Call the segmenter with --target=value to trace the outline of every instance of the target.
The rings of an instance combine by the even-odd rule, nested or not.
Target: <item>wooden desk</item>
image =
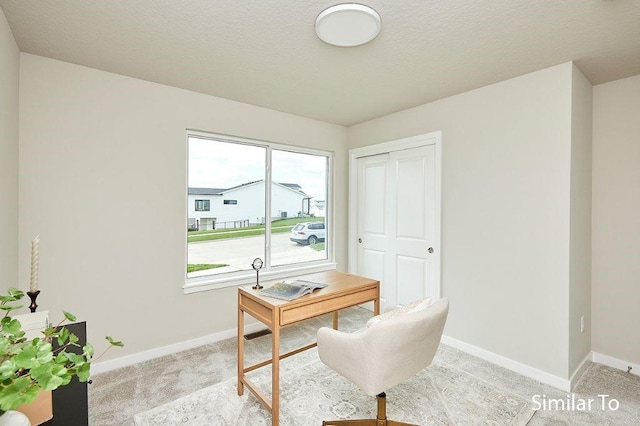
[[[243,395],[245,385],[269,411],[272,415],[272,425],[278,425],[279,419],[279,360],[317,346],[314,343],[281,355],[279,349],[281,328],[328,313],[333,313],[333,328],[338,329],[338,310],[371,301],[374,301],[374,316],[379,313],[379,306],[380,283],[375,280],[335,271],[329,271],[299,277],[299,278],[330,284],[325,288],[313,292],[313,293],[291,301],[287,301],[261,296],[259,290],[253,290],[249,286],[238,289],[238,395]],[[271,359],[248,367],[244,367],[244,313],[248,313],[269,327],[272,332],[272,350]],[[272,396],[271,401],[252,384],[245,374],[272,363]]]

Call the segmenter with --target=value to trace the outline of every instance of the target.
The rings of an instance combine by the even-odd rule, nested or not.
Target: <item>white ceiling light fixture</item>
[[[346,3],[333,6],[326,9],[319,14],[316,20],[315,27],[316,33],[321,40],[329,44],[340,47],[352,47],[361,45],[369,42],[375,38],[379,33],[381,28],[381,20],[379,14],[373,9],[365,5],[350,3]]]

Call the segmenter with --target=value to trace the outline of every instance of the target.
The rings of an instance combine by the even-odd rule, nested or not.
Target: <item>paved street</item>
[[[264,235],[255,237],[246,237],[234,239],[227,239],[193,243],[188,244],[188,264],[210,263],[228,264],[228,267],[214,269],[215,273],[220,273],[251,269],[251,262],[257,257],[264,259]],[[322,259],[326,256],[325,251],[317,251],[308,246],[302,246],[289,240],[289,233],[272,234],[271,240],[272,248],[272,266]],[[191,277],[211,274],[212,270],[189,273]]]

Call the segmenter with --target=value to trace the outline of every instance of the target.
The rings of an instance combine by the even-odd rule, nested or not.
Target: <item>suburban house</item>
[[[86,321],[89,342],[110,334],[127,343],[122,350],[108,352],[91,371],[105,372],[236,335],[238,288],[256,282],[255,271],[242,271],[232,279],[191,281],[186,277],[187,231],[184,225],[206,227],[236,221],[263,222],[256,194],[265,194],[264,180],[229,188],[189,188],[187,136],[193,129],[275,149],[326,154],[329,189],[325,203],[307,199],[311,189],[273,182],[272,217],[298,216],[306,208],[327,222],[326,259],[286,270],[283,251],[268,264],[268,241],[254,251],[266,261],[260,277],[286,277],[325,267],[357,274],[358,221],[351,206],[358,202],[354,151],[369,159],[369,150],[422,135],[438,134],[440,154],[433,178],[440,202],[435,252],[439,257],[438,288],[451,303],[442,343],[569,393],[591,360],[637,376],[640,372],[640,39],[640,1],[565,1],[451,2],[445,0],[377,3],[383,24],[378,38],[363,46],[342,49],[322,42],[313,32],[315,17],[333,1],[303,2],[238,2],[145,2],[0,0],[0,291],[12,286],[29,290],[32,240],[39,235],[39,306],[48,310],[54,325],[66,309]],[[284,239],[286,250],[311,251]]]
[[[237,228],[265,222],[264,211],[265,213],[264,201],[265,185],[263,180],[245,183],[234,187],[225,189],[209,188],[188,188],[188,225],[191,229],[204,230],[224,228]],[[308,205],[311,197],[303,192],[298,184],[272,182],[271,190],[273,198],[271,220],[275,218],[301,217],[304,211],[308,211]]]
[[[317,217],[324,217],[326,213],[325,209],[326,207],[326,202],[323,200],[312,200],[311,202],[311,206],[309,212],[312,216]]]

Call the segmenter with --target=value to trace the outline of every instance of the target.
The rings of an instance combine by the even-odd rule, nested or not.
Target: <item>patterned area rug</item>
[[[503,389],[497,388],[484,381],[443,362],[436,362],[409,380],[387,391],[387,415],[389,419],[424,425],[525,425],[535,413],[530,402]],[[281,385],[280,424],[289,426],[320,425],[322,420],[341,419],[375,418],[376,406],[375,398],[367,396],[355,386],[320,362],[315,349],[286,359],[281,362]],[[243,396],[237,396],[236,377],[216,385],[200,390],[180,399],[136,415],[135,422],[136,426],[170,425],[219,426],[246,425],[271,425],[271,416],[246,388]],[[250,373],[250,378],[265,394],[270,396],[270,368],[266,367]]]

